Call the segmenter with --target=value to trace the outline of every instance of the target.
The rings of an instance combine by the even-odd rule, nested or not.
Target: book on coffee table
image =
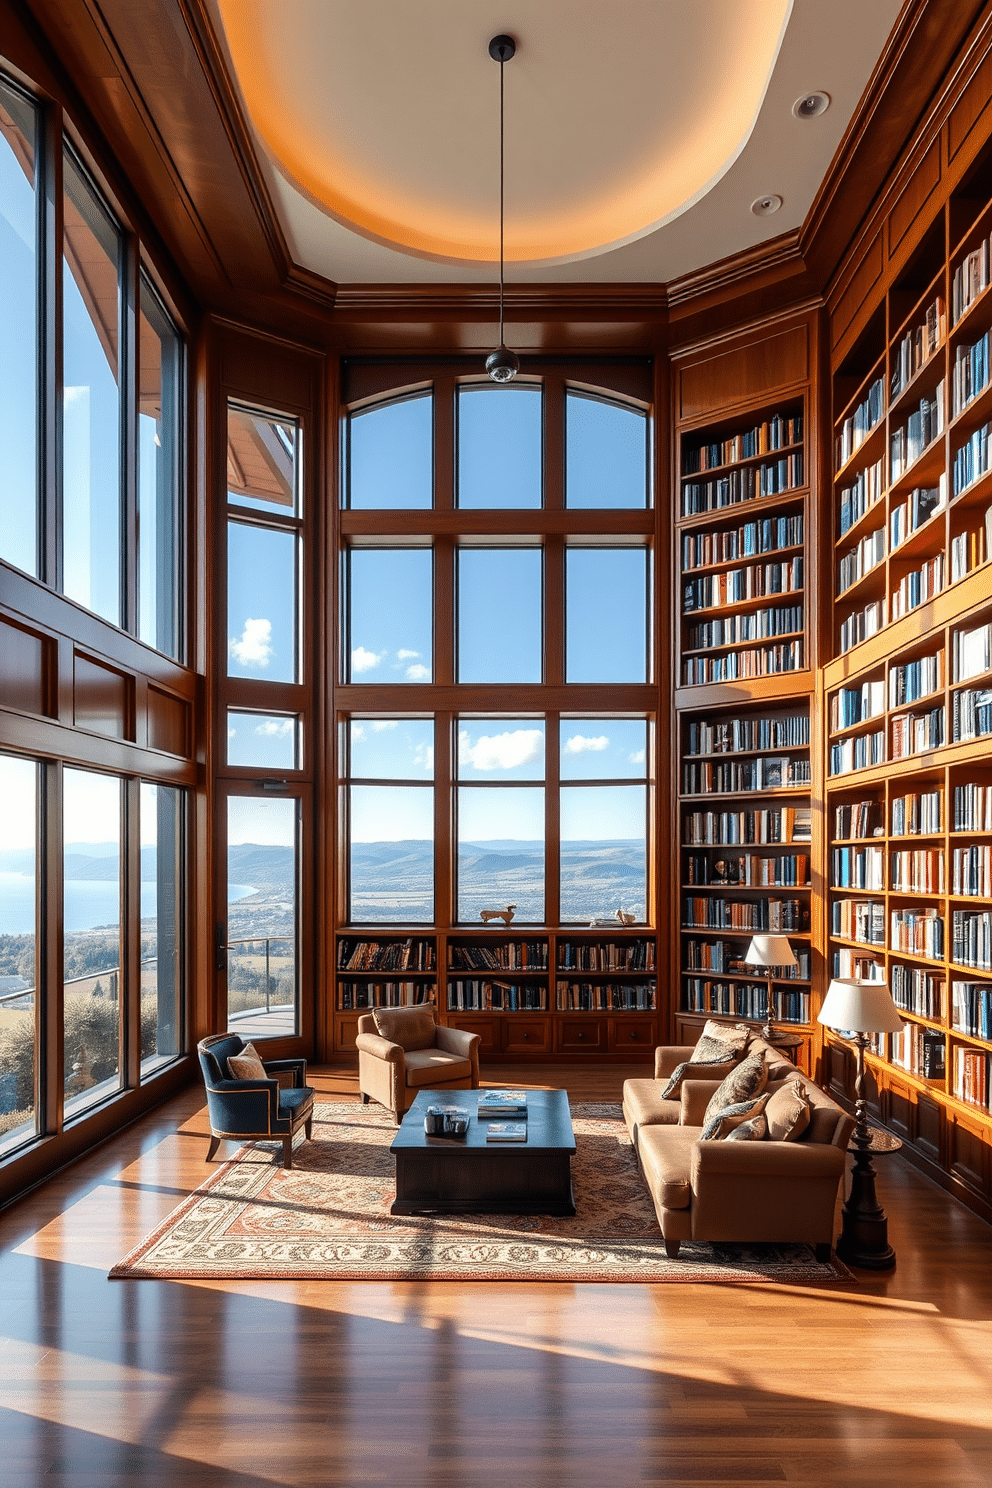
[[[522,1122],[509,1122],[497,1121],[491,1123],[488,1128],[486,1137],[487,1143],[500,1143],[527,1142],[527,1125]]]
[[[478,1118],[512,1116],[525,1118],[527,1114],[527,1096],[525,1091],[497,1090],[490,1090],[478,1094]]]

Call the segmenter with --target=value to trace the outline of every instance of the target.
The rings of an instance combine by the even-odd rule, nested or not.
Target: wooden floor
[[[625,1488],[629,1485],[794,1484],[810,1488],[992,1483],[992,1230],[897,1158],[886,1160],[879,1183],[900,1263],[893,1274],[826,1291],[778,1286],[108,1282],[106,1270],[206,1176],[202,1093],[190,1090],[0,1217],[0,1485],[141,1485],[240,1488],[268,1484],[418,1488]],[[564,1084],[577,1099],[616,1099],[626,1070],[535,1069],[500,1069],[501,1082]],[[310,1071],[322,1095],[353,1095],[355,1080],[343,1071]]]

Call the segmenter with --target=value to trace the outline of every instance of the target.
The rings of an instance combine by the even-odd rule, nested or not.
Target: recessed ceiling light
[[[815,91],[804,95],[797,99],[793,105],[792,112],[797,119],[804,120],[815,118],[823,114],[830,107],[830,95],[821,91]]]
[[[773,215],[783,206],[783,198],[775,193],[759,197],[751,203],[750,210],[755,216],[762,217]]]

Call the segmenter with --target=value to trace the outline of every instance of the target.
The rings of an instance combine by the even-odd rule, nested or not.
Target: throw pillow
[[[769,1139],[777,1141],[794,1141],[801,1137],[809,1124],[811,1113],[811,1105],[801,1079],[792,1079],[778,1089],[770,1096],[766,1111]]]
[[[766,1118],[763,1113],[754,1118],[743,1122],[728,1133],[725,1140],[732,1141],[759,1141],[765,1139],[768,1129]]]
[[[262,1080],[268,1078],[264,1066],[253,1045],[249,1042],[238,1055],[229,1056],[227,1061],[230,1078],[245,1080]]]
[[[678,1097],[685,1078],[705,1077],[700,1073],[711,1066],[722,1066],[735,1063],[741,1056],[731,1045],[721,1043],[712,1039],[701,1039],[689,1060],[679,1064],[668,1079],[661,1093],[663,1100]]]
[[[761,1095],[755,1098],[740,1101],[724,1108],[715,1114],[704,1126],[701,1137],[702,1140],[720,1140],[728,1137],[736,1127],[761,1115],[764,1109],[767,1097]]]
[[[730,1045],[739,1051],[738,1057],[742,1057],[753,1032],[748,1026],[742,1024],[731,1026],[713,1019],[708,1019],[704,1026],[700,1038],[700,1042],[708,1038]]]
[[[767,1082],[767,1072],[762,1052],[756,1052],[747,1056],[726,1076],[710,1099],[704,1117],[704,1127],[717,1114],[734,1104],[754,1098],[762,1092]]]
[[[385,1009],[374,1009],[373,1016],[378,1034],[392,1043],[398,1044],[406,1052],[412,1052],[432,1047],[435,1041],[435,1022],[433,1006],[424,1005],[411,1008]]]

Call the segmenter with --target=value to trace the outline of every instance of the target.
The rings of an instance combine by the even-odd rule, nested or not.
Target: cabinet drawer
[[[449,1014],[447,1026],[460,1029],[480,1036],[479,1052],[481,1056],[497,1053],[501,1047],[501,1019],[499,1015],[486,1015],[474,1016]]]
[[[607,1046],[607,1031],[606,1020],[585,1014],[560,1016],[557,1026],[557,1049],[562,1052],[579,1053],[604,1051]]]
[[[657,1021],[654,1017],[636,1017],[611,1019],[609,1047],[613,1050],[620,1051],[627,1049],[638,1050],[653,1049],[659,1043]]]
[[[550,1024],[547,1018],[531,1015],[512,1015],[504,1015],[502,1031],[503,1035],[502,1048],[504,1052],[525,1052],[546,1053],[550,1052]]]

